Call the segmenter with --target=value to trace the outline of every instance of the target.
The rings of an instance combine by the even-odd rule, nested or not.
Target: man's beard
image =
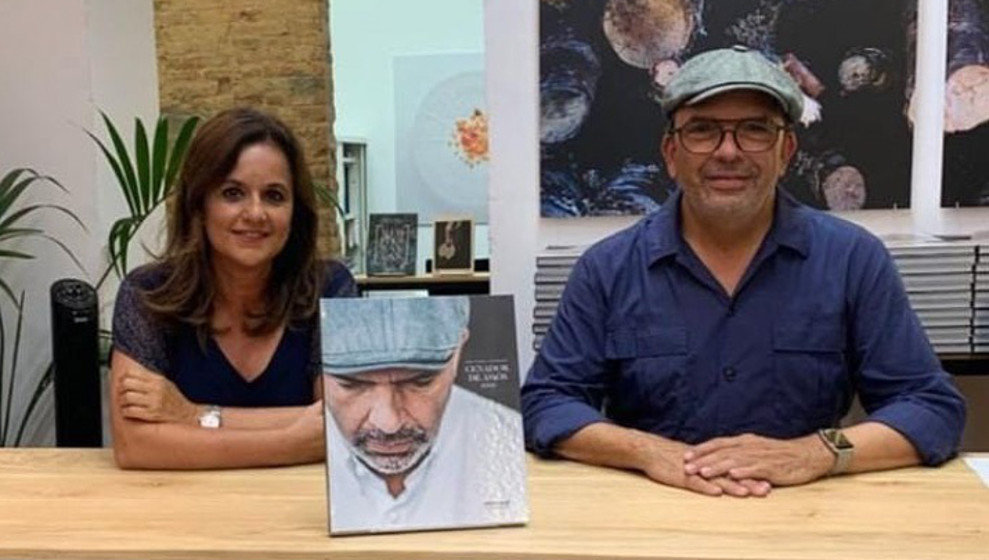
[[[358,458],[371,470],[383,476],[403,474],[413,469],[425,456],[431,448],[431,442],[427,433],[420,428],[404,427],[393,433],[388,433],[375,429],[360,432],[355,435],[351,443],[351,447]],[[374,442],[387,445],[396,442],[407,442],[411,449],[403,453],[393,454],[381,454],[368,449],[368,444]]]

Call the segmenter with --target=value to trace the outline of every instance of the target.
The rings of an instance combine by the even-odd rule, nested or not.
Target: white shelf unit
[[[365,260],[366,232],[368,215],[367,206],[367,155],[368,145],[366,139],[350,137],[338,137],[336,145],[338,200],[342,214],[337,211],[337,221],[341,239],[341,256],[354,274],[364,273]]]

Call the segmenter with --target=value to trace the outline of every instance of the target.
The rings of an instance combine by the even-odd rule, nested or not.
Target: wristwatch
[[[854,451],[854,445],[848,440],[840,429],[829,428],[819,430],[818,434],[824,443],[835,456],[835,462],[829,473],[829,476],[840,474],[846,471],[852,458]]]
[[[217,429],[221,427],[222,423],[222,418],[220,406],[208,405],[203,412],[198,417],[200,428]]]

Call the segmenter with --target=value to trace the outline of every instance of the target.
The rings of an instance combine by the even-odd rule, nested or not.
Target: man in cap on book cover
[[[524,483],[520,412],[455,385],[464,347],[469,339],[470,300],[466,297],[342,300],[323,310],[323,363],[327,429],[332,533],[433,528],[517,522],[526,505],[518,491]]]

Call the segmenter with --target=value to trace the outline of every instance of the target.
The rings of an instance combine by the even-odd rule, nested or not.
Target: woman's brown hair
[[[252,145],[267,143],[277,147],[287,159],[291,173],[294,201],[289,236],[283,250],[275,257],[264,295],[264,308],[252,311],[245,327],[248,334],[257,335],[270,332],[285,323],[298,324],[313,316],[317,306],[321,276],[316,253],[317,222],[316,203],[312,181],[300,146],[290,129],[276,117],[251,108],[238,108],[221,112],[202,125],[191,142],[173,196],[174,200],[168,220],[168,238],[166,250],[159,262],[165,272],[164,283],[142,294],[145,305],[160,320],[167,324],[185,323],[195,327],[201,344],[212,333],[210,323],[216,292],[211,261],[211,248],[205,232],[205,200],[208,193],[219,186],[233,170],[242,151]]]

